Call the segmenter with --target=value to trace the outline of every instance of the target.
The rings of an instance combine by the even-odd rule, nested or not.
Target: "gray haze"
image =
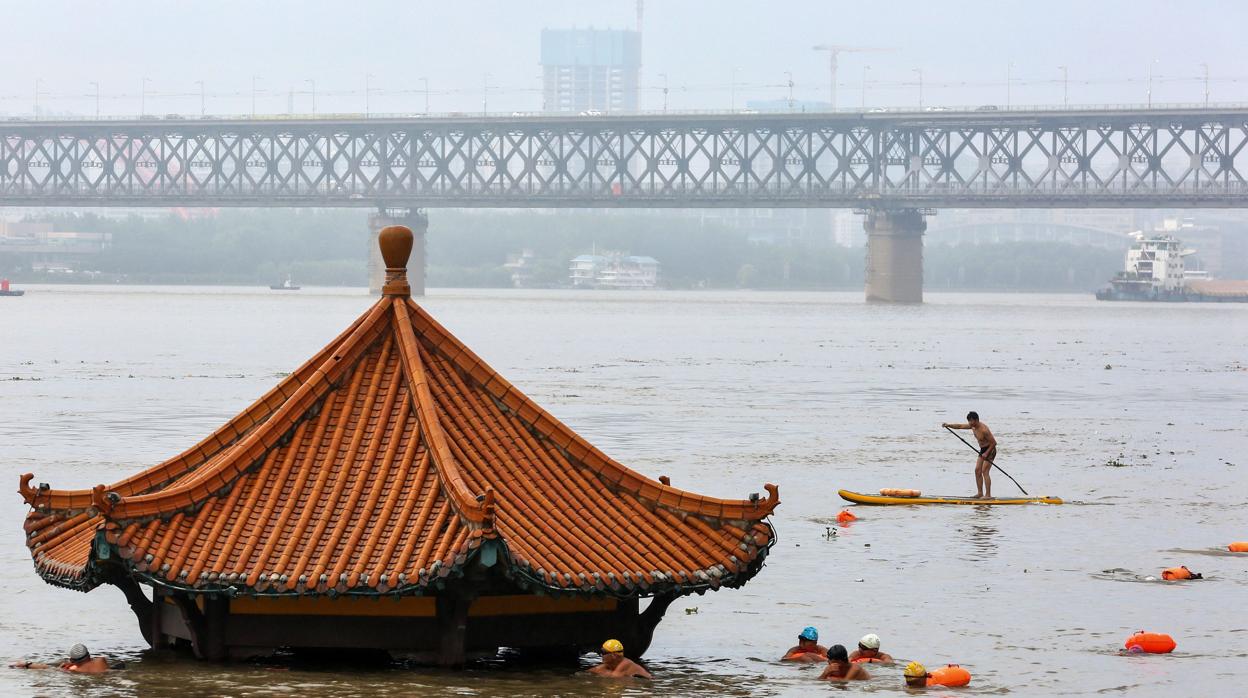
[[[42,111],[93,114],[97,82],[104,114],[137,114],[143,77],[148,77],[146,113],[199,113],[201,79],[206,86],[208,114],[247,113],[251,108],[252,76],[258,76],[257,108],[261,113],[310,112],[311,79],[316,82],[318,112],[363,112],[366,75],[370,75],[372,112],[421,112],[427,76],[432,112],[480,112],[486,72],[490,112],[540,110],[538,47],[542,27],[634,27],[634,0],[553,0],[541,2],[356,0],[352,2],[218,0],[214,2],[3,0],[6,69],[0,73],[0,114],[31,114],[38,80]],[[841,55],[840,106],[859,105],[864,65],[871,65],[867,105],[911,105],[917,103],[917,68],[922,67],[926,104],[1005,104],[1007,67],[1012,61],[1012,104],[1061,103],[1061,64],[1069,67],[1071,103],[1143,103],[1147,97],[1149,66],[1154,61],[1153,103],[1203,101],[1202,62],[1210,66],[1213,101],[1248,101],[1248,76],[1243,70],[1242,32],[1248,18],[1248,4],[1199,0],[1182,4],[1157,0],[1018,2],[999,0],[852,2],[813,0],[779,2],[650,0],[645,7],[642,105],[659,109],[661,74],[668,75],[670,109],[727,108],[734,67],[738,67],[736,100],[786,98],[786,71],[792,72],[797,100],[827,100],[827,55],[810,50],[815,43],[893,47],[894,52]]]

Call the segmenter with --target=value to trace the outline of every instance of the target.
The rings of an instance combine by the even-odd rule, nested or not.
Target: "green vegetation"
[[[661,282],[669,288],[859,289],[864,281],[864,250],[839,247],[824,239],[782,244],[751,243],[746,232],[682,212],[660,211],[562,211],[558,212],[434,210],[428,236],[428,285],[436,287],[510,287],[510,272],[501,266],[509,255],[528,248],[535,253],[534,285],[559,286],[566,282],[569,259],[596,250],[653,256],[662,263]],[[54,221],[58,230],[112,233],[113,245],[80,266],[100,273],[96,276],[31,273],[26,259],[0,251],[0,272],[20,282],[76,279],[133,283],[270,284],[290,276],[298,283],[313,285],[362,285],[366,284],[367,214],[364,210],[225,210],[214,216],[104,218],[92,215],[64,215],[41,218]],[[1121,252],[1053,243],[1017,243],[947,246],[929,242],[925,250],[925,282],[930,290],[963,289],[1087,291],[1104,283],[1121,264]]]
[[[112,233],[112,246],[81,262],[83,269],[100,272],[100,279],[136,283],[268,284],[282,280],[289,273],[296,281],[329,285],[362,285],[365,281],[367,229],[361,213],[357,211],[271,210],[226,210],[217,215],[184,218],[173,214],[156,217],[105,218],[89,214],[39,217],[54,223],[57,230]],[[67,280],[65,275],[38,275],[22,269],[14,255],[0,255],[0,269],[8,269],[15,280]]]

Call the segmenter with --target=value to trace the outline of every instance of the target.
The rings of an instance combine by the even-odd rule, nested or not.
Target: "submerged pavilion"
[[[766,484],[767,496],[732,501],[697,495],[648,479],[604,455],[506,381],[411,300],[405,267],[412,248],[412,231],[392,225],[378,238],[388,271],[382,297],[336,339],[248,408],[185,453],[116,483],[85,490],[58,490],[22,475],[19,492],[31,508],[24,525],[36,571],[48,583],[85,592],[107,583],[122,589],[152,647],[189,647],[199,658],[220,659],[264,655],[280,648],[367,648],[406,654],[449,667],[506,648],[566,653],[597,647],[606,637],[620,638],[631,656],[643,655],[670,602],[682,595],[742,585],[760,570],[776,536],[767,518],[779,503],[777,487]]]

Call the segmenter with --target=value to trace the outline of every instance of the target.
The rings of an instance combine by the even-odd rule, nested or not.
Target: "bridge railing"
[[[1033,113],[1095,113],[1199,111],[1215,112],[1248,109],[1248,102],[1181,102],[1177,103],[1117,103],[1074,105],[1036,104],[1007,106],[997,104],[963,105],[897,106],[861,108],[813,109],[708,109],[675,111],[647,110],[596,112],[555,112],[543,111],[521,112],[364,112],[186,115],[174,113],[162,115],[90,115],[68,114],[16,115],[5,117],[0,123],[115,122],[210,121],[245,122],[296,121],[382,121],[427,119],[436,120],[480,120],[503,121],[519,119],[540,119],[652,117],[743,116],[761,115],[766,116],[834,115],[843,116],[884,114],[897,115],[974,114],[985,116],[994,113],[1018,114]]]
[[[1113,200],[1136,196],[1242,197],[1248,194],[1248,181],[1214,181],[1164,186],[1146,186],[1136,183],[1109,185],[1046,181],[1020,188],[1007,182],[952,184],[940,182],[920,184],[900,183],[883,187],[829,183],[735,183],[701,184],[681,182],[669,183],[637,183],[621,190],[610,183],[590,184],[475,183],[470,185],[436,182],[408,188],[354,187],[326,184],[280,184],[224,185],[214,182],[199,184],[129,184],[102,188],[86,183],[67,184],[51,188],[21,184],[0,185],[0,197],[111,197],[116,196],[172,199],[203,196],[240,196],[260,198],[276,196],[315,196],[338,201],[373,201],[379,197],[397,196],[414,198],[465,195],[484,197],[538,199],[588,196],[619,200],[665,198],[688,200],[693,206],[700,199],[747,195],[769,199],[786,198],[817,201],[822,197],[855,197],[867,202],[876,198],[938,198],[987,195],[1003,199],[1025,199],[1039,196]]]

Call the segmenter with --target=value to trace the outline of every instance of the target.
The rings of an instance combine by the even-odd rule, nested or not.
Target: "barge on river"
[[[184,648],[204,659],[265,656],[279,649],[367,648],[448,667],[494,655],[501,648],[570,658],[616,637],[633,658],[645,652],[667,607],[682,595],[741,586],[760,571],[776,536],[768,518],[780,502],[776,486],[738,501],[697,495],[632,471],[595,448],[501,377],[411,299],[405,268],[413,243],[411,230],[394,225],[378,236],[388,270],[382,298],[325,348],[246,410],[183,454],[119,482],[83,490],[61,490],[20,477],[20,494],[31,508],[24,529],[37,573],[48,583],[81,591],[112,584],[122,590],[151,646]]]
[[[1095,292],[1097,300],[1177,302],[1248,302],[1248,281],[1209,280],[1203,272],[1193,272],[1185,269],[1184,258],[1194,253],[1194,249],[1183,249],[1181,241],[1170,235],[1148,235],[1138,232],[1133,235],[1136,239],[1127,252],[1125,269],[1117,273],[1108,286]]]

